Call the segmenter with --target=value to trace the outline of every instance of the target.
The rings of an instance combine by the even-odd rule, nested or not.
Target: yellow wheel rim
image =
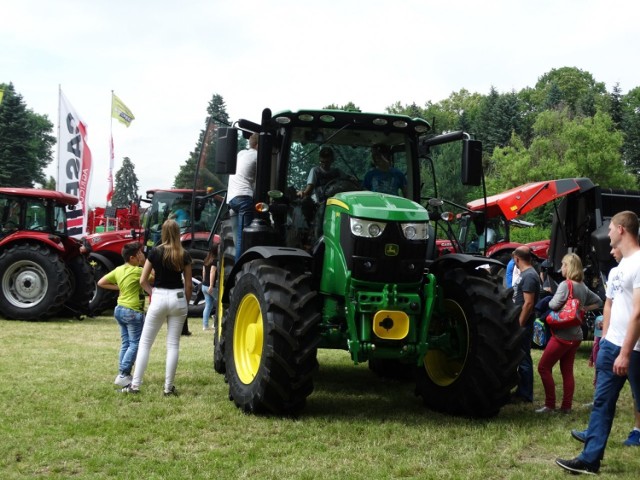
[[[219,271],[217,272],[218,276],[218,294],[216,314],[216,329],[215,333],[220,341],[222,333],[222,319],[224,311],[223,312],[222,294],[224,290],[224,258],[222,258],[220,262]]]
[[[456,301],[449,299],[445,299],[444,305],[446,329],[450,334],[450,340],[451,344],[447,350],[439,349],[429,350],[424,359],[424,367],[428,376],[435,384],[445,387],[450,385],[455,382],[464,368],[468,355],[469,341],[469,332],[467,319],[463,309]],[[437,333],[444,333],[441,330]]]
[[[263,321],[258,298],[253,294],[248,294],[242,299],[236,314],[233,338],[234,360],[237,373],[240,380],[245,384],[250,384],[256,376],[259,370],[261,361],[264,340],[263,331]]]

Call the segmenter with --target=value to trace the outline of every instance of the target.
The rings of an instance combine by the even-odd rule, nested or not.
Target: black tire
[[[194,279],[191,298],[189,302],[188,311],[188,317],[198,317],[202,318],[205,306],[204,294],[201,292],[202,272],[204,262],[207,252],[200,250],[191,249],[189,252],[192,259],[192,278]]]
[[[223,301],[223,294],[226,283],[229,279],[229,275],[235,263],[235,244],[232,226],[230,221],[226,221],[222,223],[221,232],[221,242],[218,255],[217,280],[219,294],[216,309],[216,321],[213,344],[213,357],[214,371],[220,374],[226,374],[226,367],[224,358],[225,346],[225,325],[227,324],[228,308],[228,301]]]
[[[93,269],[87,258],[83,255],[77,255],[67,261],[67,265],[70,271],[71,286],[71,294],[68,300],[65,302],[64,307],[71,311],[75,315],[85,315],[90,313],[90,306],[91,300],[95,297],[97,287]]]
[[[93,269],[94,282],[96,285],[93,295],[89,302],[89,306],[90,314],[95,316],[100,315],[105,311],[115,308],[117,302],[118,292],[97,287],[97,283],[102,277],[115,268],[115,267],[112,263],[106,264],[99,259],[90,255],[89,262]]]
[[[492,258],[504,264],[504,266],[492,265],[490,267],[490,271],[493,275],[497,276],[504,286],[506,274],[506,267],[511,259],[512,255],[512,251],[502,251]],[[508,288],[509,286],[505,286]]]
[[[248,413],[295,414],[303,408],[307,398],[313,391],[313,374],[317,369],[317,346],[319,342],[318,327],[321,317],[317,302],[317,293],[311,289],[310,275],[301,269],[299,265],[280,266],[272,261],[260,259],[245,263],[230,293],[230,305],[225,334],[227,344],[225,354],[227,380],[229,384],[229,396],[237,407]]]
[[[511,299],[512,291],[503,289],[494,281],[478,272],[468,272],[459,267],[445,272],[439,282],[443,289],[442,312],[435,312],[430,324],[429,337],[433,345],[424,358],[424,367],[417,370],[416,394],[422,396],[424,402],[429,408],[450,414],[484,418],[496,415],[509,398],[510,391],[518,383],[517,368],[522,356],[521,347],[521,336],[523,332],[518,323],[518,311]],[[442,349],[437,347],[437,338],[443,339]]]
[[[57,253],[40,244],[27,244],[14,245],[3,252],[0,256],[1,287],[0,304],[0,310],[6,318],[21,320],[36,320],[48,318],[58,313],[70,294],[70,284],[65,264]]]

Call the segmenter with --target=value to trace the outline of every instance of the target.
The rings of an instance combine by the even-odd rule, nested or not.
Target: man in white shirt
[[[227,192],[227,202],[231,210],[236,214],[237,222],[235,229],[236,261],[242,252],[242,233],[245,228],[250,225],[254,215],[254,196],[257,160],[258,133],[253,133],[249,139],[249,148],[238,153],[236,167],[236,173],[229,176]]]
[[[609,324],[600,342],[600,347],[596,361],[596,388],[594,396],[594,404],[586,433],[584,449],[578,457],[570,460],[556,459],[556,463],[561,467],[573,473],[586,473],[593,474],[598,472],[615,415],[617,399],[622,388],[628,378],[635,400],[640,398],[640,310],[640,246],[638,242],[639,223],[637,215],[630,211],[624,211],[617,214],[610,220],[609,235],[611,246],[620,250],[623,258],[609,281],[615,296],[615,301],[611,303],[611,311]],[[640,402],[636,401],[636,410]]]

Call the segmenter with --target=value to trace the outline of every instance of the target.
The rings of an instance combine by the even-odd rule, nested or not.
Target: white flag
[[[87,132],[86,125],[80,118],[60,89],[59,108],[59,136],[58,140],[59,148],[57,189],[68,194],[78,197],[79,202],[74,210],[67,209],[67,227],[69,235],[76,237],[82,237],[86,232],[86,224],[87,204],[92,168],[92,159],[90,150],[87,144]]]

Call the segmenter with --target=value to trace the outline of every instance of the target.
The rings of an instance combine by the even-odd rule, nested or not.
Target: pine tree
[[[134,166],[129,157],[124,157],[122,167],[115,173],[114,193],[112,199],[112,205],[118,208],[127,208],[132,202],[136,202],[138,198],[138,179],[135,173]]]
[[[194,188],[194,181],[196,169],[199,159],[206,131],[209,120],[208,116],[205,123],[205,129],[201,130],[196,146],[194,151],[190,152],[189,157],[179,171],[175,178],[174,183],[174,188],[186,188],[190,189]],[[205,167],[200,169],[200,183],[199,187],[210,186],[217,190],[226,188],[227,180],[226,176],[219,176],[214,173],[215,156],[216,146],[214,140],[208,146],[206,153]],[[214,94],[207,108],[207,113],[211,118],[216,128],[220,126],[227,126],[230,124],[223,97],[218,94]]]
[[[622,99],[622,92],[618,82],[613,87],[612,91],[610,95],[611,105],[610,103],[609,113],[616,127],[617,128],[621,128],[623,118]]]
[[[21,95],[15,92],[13,84],[0,84],[4,92],[3,100],[0,106],[0,185],[15,187],[33,187],[35,183],[43,184],[47,181],[44,172],[46,167],[52,160],[52,147],[55,143],[55,138],[50,134],[53,129],[53,125],[46,116],[37,114],[27,108]]]

